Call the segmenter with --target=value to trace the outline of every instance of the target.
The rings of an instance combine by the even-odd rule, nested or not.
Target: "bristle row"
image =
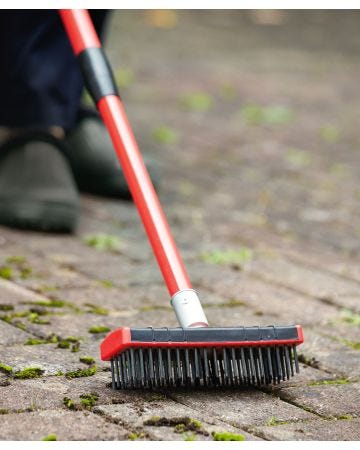
[[[276,384],[293,376],[295,372],[299,372],[298,360],[295,346],[289,346],[220,348],[215,347],[203,348],[131,348],[123,352],[111,361],[112,379],[112,388],[117,389],[204,386],[227,386]]]

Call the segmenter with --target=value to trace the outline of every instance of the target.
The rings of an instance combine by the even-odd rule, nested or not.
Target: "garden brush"
[[[101,344],[101,358],[111,362],[112,388],[120,389],[195,386],[226,386],[259,385],[276,383],[289,378],[299,371],[296,347],[304,341],[300,325],[248,327],[209,327],[197,293],[193,289],[147,170],[145,166],[119,96],[112,72],[87,10],[60,10],[61,17],[83,75],[86,87],[93,99],[108,131],[131,192],[171,297],[171,302],[180,325],[178,328],[120,328],[108,334]]]

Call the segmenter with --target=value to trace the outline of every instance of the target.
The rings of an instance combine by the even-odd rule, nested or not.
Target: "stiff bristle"
[[[299,368],[295,345],[276,345],[278,346],[216,347],[186,348],[182,347],[174,348],[152,348],[147,347],[129,348],[111,360],[112,384],[113,389],[124,389],[173,387],[192,387],[243,386],[276,384],[293,376],[299,372]]]

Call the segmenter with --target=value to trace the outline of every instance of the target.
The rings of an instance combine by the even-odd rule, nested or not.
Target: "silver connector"
[[[180,326],[185,328],[190,327],[208,327],[208,322],[200,302],[199,298],[197,294],[194,290],[190,289],[185,289],[178,292],[171,298],[171,303],[175,311],[176,316],[179,322]]]

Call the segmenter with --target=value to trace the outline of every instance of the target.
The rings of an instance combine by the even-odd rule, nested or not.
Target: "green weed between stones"
[[[184,442],[185,441],[196,441],[196,435],[197,434],[189,432],[191,433],[183,433]]]
[[[360,314],[355,313],[350,310],[346,309],[342,309],[340,317],[342,321],[350,325],[359,326],[360,324]]]
[[[343,344],[355,350],[360,350],[360,342],[356,341],[351,341],[347,339],[340,338],[339,341]]]
[[[325,380],[307,383],[307,386],[312,386],[331,385],[338,385],[349,384],[350,382],[350,380],[346,378],[346,379]]]
[[[96,393],[91,393],[89,394],[84,394],[80,395],[80,402],[82,406],[86,409],[92,409],[93,406],[95,406],[97,399],[98,401],[99,395]]]
[[[6,279],[7,280],[11,280],[13,277],[13,272],[12,268],[11,268],[7,266],[1,266],[0,269],[0,278]]]
[[[97,280],[97,281],[102,287],[107,288],[112,288],[114,287],[114,283],[110,280],[103,279],[101,280]]]
[[[171,144],[175,143],[178,139],[177,133],[172,129],[167,126],[163,125],[156,128],[152,131],[152,136],[155,142],[162,144]]]
[[[67,397],[64,397],[63,400],[63,404],[66,408],[71,410],[75,410],[76,408],[75,402],[71,399]]]
[[[26,279],[30,277],[32,273],[32,269],[31,268],[28,264],[26,258],[22,256],[10,256],[6,258],[6,263],[15,268],[18,272],[18,276],[22,279]]]
[[[81,362],[85,364],[90,366],[94,364],[95,364],[95,359],[93,357],[89,356],[82,356],[79,358],[80,362]]]
[[[214,441],[244,441],[246,440],[245,436],[241,434],[237,434],[228,432],[213,432],[211,433]]]
[[[174,426],[174,432],[177,433],[194,432],[199,434],[208,435],[208,432],[203,429],[202,424],[198,420],[187,417],[169,418],[157,416],[154,416],[144,421],[144,425],[153,426]]]
[[[46,436],[41,439],[43,441],[57,441],[57,435],[55,434],[50,434]]]
[[[267,426],[272,426],[283,425],[289,423],[289,422],[277,419],[275,416],[271,416],[266,423]]]
[[[26,305],[34,305],[48,307],[57,308],[61,308],[67,306],[73,307],[71,306],[74,306],[70,303],[60,299],[44,299],[46,300],[41,300],[22,302],[22,303]]]
[[[132,432],[127,435],[127,439],[133,441],[142,439],[146,436],[145,435],[143,432]]]
[[[7,409],[1,408],[0,411],[0,415],[3,415],[8,414],[11,412]]]
[[[65,376],[70,379],[75,378],[87,377],[95,375],[96,371],[97,373],[97,368],[95,365],[85,369],[78,369],[75,371],[70,371],[65,373]]]
[[[71,336],[64,338],[59,337],[54,334],[51,334],[45,338],[30,338],[26,341],[25,341],[24,345],[34,345],[57,344],[57,348],[63,349],[67,349],[71,348],[71,352],[78,352],[80,348],[80,344],[81,338],[78,338]]]
[[[287,107],[282,105],[270,105],[265,107],[258,105],[254,103],[249,103],[244,105],[240,112],[247,125],[283,125],[289,123],[293,118],[293,114],[291,110]]]
[[[340,138],[340,133],[341,135],[339,128],[333,125],[324,125],[320,130],[320,136],[325,142],[330,143],[334,143],[338,142]]]
[[[10,304],[0,304],[0,311],[12,311],[14,310],[14,306]]]
[[[87,303],[83,306],[90,308],[87,312],[92,314],[101,315],[108,315],[109,313],[109,311],[105,308],[95,305],[94,305],[90,303]]]
[[[118,87],[124,89],[124,88],[128,88],[130,85],[134,83],[135,77],[133,70],[129,68],[122,68],[115,71],[115,80]]]
[[[13,374],[14,378],[19,379],[25,379],[38,378],[42,376],[44,372],[44,370],[38,367],[28,367],[16,372]]]
[[[13,368],[10,366],[3,363],[0,363],[0,372],[1,372],[7,375],[11,375],[13,372]]]
[[[212,108],[213,104],[213,100],[211,96],[204,92],[196,92],[187,94],[181,96],[179,100],[181,105],[188,111],[199,112],[205,112]]]
[[[110,329],[110,328],[106,326],[92,326],[88,331],[89,333],[96,334],[105,333],[111,330]]]
[[[206,252],[201,255],[201,259],[205,262],[212,264],[225,265],[230,266],[237,269],[241,269],[244,265],[252,260],[253,256],[253,252],[250,248],[242,247],[236,250],[230,250],[222,251],[218,250],[209,252]]]
[[[296,148],[292,148],[287,151],[287,152],[285,156],[286,161],[294,168],[298,168],[300,169],[309,166],[312,161],[312,157],[311,153],[305,150],[295,149]]]
[[[89,246],[94,248],[98,250],[107,251],[111,251],[118,250],[120,246],[120,240],[118,236],[102,233],[98,233],[96,234],[88,235],[83,238],[83,242]]]

